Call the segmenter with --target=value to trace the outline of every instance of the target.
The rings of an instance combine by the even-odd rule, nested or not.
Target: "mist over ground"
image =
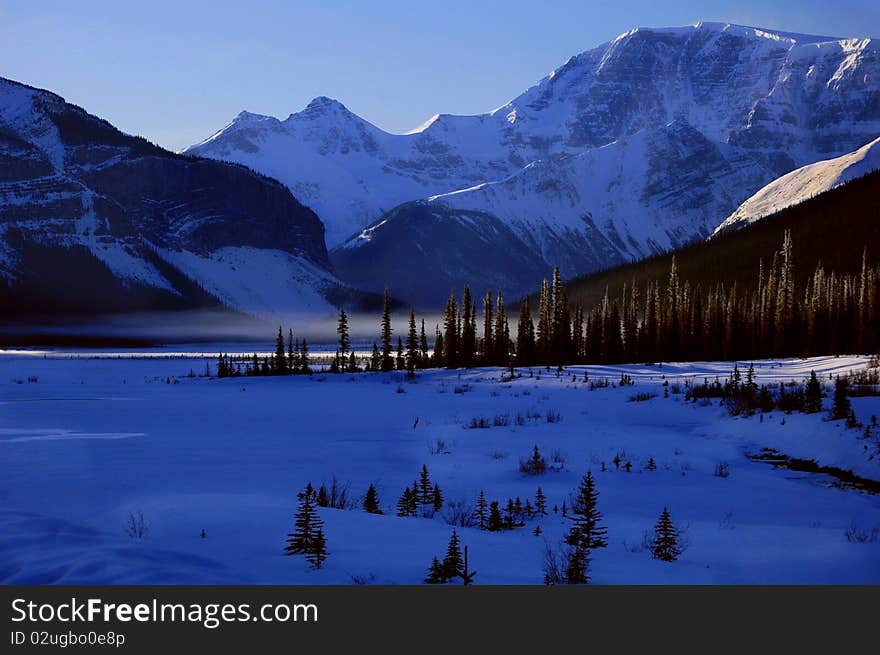
[[[286,339],[291,328],[296,338],[305,338],[312,344],[334,344],[337,340],[337,315],[317,316],[313,314],[287,314],[273,320],[222,310],[191,310],[189,311],[124,314],[70,318],[52,318],[0,324],[0,346],[47,346],[58,345],[100,346],[107,345],[152,346],[177,343],[204,343],[227,342],[252,343],[267,347],[273,344],[279,325]],[[352,343],[370,344],[379,340],[381,313],[355,313],[347,316]],[[392,314],[392,325],[395,344],[398,334],[405,340],[408,327],[409,312]],[[416,316],[419,330],[423,318],[429,342],[433,342],[435,327],[442,324],[442,316],[438,314]]]

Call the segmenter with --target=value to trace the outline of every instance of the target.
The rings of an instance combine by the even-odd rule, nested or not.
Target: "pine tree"
[[[538,512],[543,516],[547,514],[547,510],[546,497],[542,490],[539,486],[536,491],[535,498],[535,506]]]
[[[571,547],[568,551],[565,572],[566,584],[587,584],[589,580],[590,553],[588,549],[580,545]]]
[[[477,524],[480,530],[487,530],[489,526],[489,522],[488,505],[483,491],[481,489],[478,499],[474,515],[477,521]]]
[[[427,468],[424,464],[420,472],[418,487],[418,502],[423,505],[430,505],[433,501],[433,491],[429,473]]]
[[[589,470],[581,482],[572,503],[573,524],[565,542],[573,546],[580,546],[589,550],[607,546],[607,528],[601,525],[602,516],[597,507],[598,496],[592,474]]]
[[[419,344],[414,309],[411,308],[409,320],[406,344],[406,369],[411,372],[418,367],[420,358],[419,349]]]
[[[462,323],[461,352],[460,356],[461,360],[461,365],[468,369],[474,366],[476,341],[473,302],[469,286],[465,283],[462,300]]]
[[[278,375],[285,374],[288,368],[288,363],[286,357],[284,337],[283,336],[282,329],[279,325],[276,341],[276,350],[273,362],[273,372]]]
[[[347,367],[347,372],[355,373],[359,371],[357,360],[355,356],[354,352],[350,352]]]
[[[307,561],[316,569],[320,569],[323,563],[327,558],[326,540],[323,529],[319,526],[316,530],[314,535],[312,547],[306,554]]]
[[[490,365],[493,361],[495,350],[493,335],[493,300],[491,291],[487,291],[483,300],[483,319],[482,360],[484,365]]]
[[[494,348],[493,360],[496,365],[501,366],[507,364],[511,364],[510,353],[510,334],[508,321],[502,293],[500,290],[497,294],[493,348]]]
[[[329,496],[325,485],[323,483],[318,490],[315,497],[315,503],[320,507],[329,507],[330,503]]]
[[[425,322],[422,318],[421,323],[419,342],[420,358],[419,367],[422,368],[427,367],[429,354],[428,353],[429,348],[425,328]]]
[[[462,576],[463,572],[463,559],[458,536],[456,530],[453,529],[444,559],[442,564],[444,576],[447,580],[456,577]]]
[[[444,338],[439,328],[439,325],[435,325],[435,336],[434,347],[432,357],[432,362],[434,367],[443,367],[446,363],[446,358],[444,346]]]
[[[439,512],[442,508],[444,502],[441,490],[438,484],[436,482],[433,487],[432,496],[432,505],[434,512]]]
[[[832,420],[838,420],[847,419],[851,410],[851,404],[848,395],[848,380],[844,377],[837,376],[835,380],[835,385],[832,411],[831,416]]]
[[[291,373],[295,372],[297,368],[296,363],[296,351],[294,348],[292,327],[289,331],[287,343],[287,356],[288,372]]]
[[[444,574],[444,570],[442,565],[435,555],[429,568],[428,575],[425,579],[424,582],[428,584],[443,584],[447,582],[447,579]]]
[[[504,522],[501,513],[498,501],[491,501],[489,508],[489,516],[487,529],[490,531],[501,531],[504,527]]]
[[[811,370],[809,380],[806,385],[805,392],[805,398],[804,409],[805,413],[815,413],[821,411],[822,407],[822,388],[814,370]]]
[[[307,343],[305,336],[303,338],[300,345],[300,369],[301,373],[306,374],[310,374],[311,370],[309,364],[309,355]]]
[[[392,371],[394,364],[392,357],[392,335],[391,314],[390,293],[386,287],[383,298],[383,311],[381,321],[381,344],[382,350],[381,369],[383,372]]]
[[[337,329],[339,347],[341,358],[345,358],[350,346],[350,338],[349,333],[348,318],[343,306],[340,310]]]
[[[373,514],[380,514],[384,513],[380,510],[378,494],[374,484],[370,484],[364,498],[363,504],[363,508],[365,512]]]
[[[317,535],[322,534],[323,523],[316,510],[315,503],[315,493],[311,483],[308,483],[304,491],[298,494],[299,504],[298,510],[295,516],[295,531],[288,534],[287,545],[284,549],[287,555],[300,554],[309,554],[315,552],[317,547],[316,541]]]
[[[531,316],[528,297],[522,301],[520,308],[520,314],[517,327],[516,358],[518,366],[531,366],[534,362],[534,352],[535,348],[534,335],[534,327]]]
[[[381,365],[382,360],[377,343],[374,342],[371,355],[370,362],[370,370],[376,372],[380,371],[382,364]]]
[[[442,348],[443,360],[447,368],[456,368],[458,365],[458,341],[457,308],[454,293],[452,293],[446,305],[444,316],[443,349]]]
[[[664,507],[659,520],[655,526],[655,533],[651,545],[651,553],[654,558],[664,561],[674,561],[681,555],[680,540],[680,532],[675,525],[672,520],[668,509]]]
[[[402,339],[399,335],[398,337],[397,348],[396,350],[395,367],[398,370],[404,370],[406,366],[405,361]]]
[[[505,508],[504,518],[503,519],[504,527],[507,529],[513,529],[516,525],[515,507],[513,499],[509,498]]]
[[[407,517],[412,516],[415,514],[413,493],[411,489],[407,487],[403,492],[396,505],[397,511],[397,516],[402,517]]]

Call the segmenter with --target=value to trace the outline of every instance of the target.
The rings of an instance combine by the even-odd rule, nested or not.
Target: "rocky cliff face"
[[[6,314],[180,308],[221,303],[247,312],[255,309],[254,295],[275,293],[276,311],[331,308],[325,293],[343,286],[330,273],[322,222],[281,183],[239,166],[167,152],[137,137],[129,136],[51,93],[0,79],[0,282]],[[271,289],[259,289],[266,276],[262,261],[268,256],[278,261],[273,272],[283,279]]]
[[[876,41],[800,35],[723,24],[705,23],[684,28],[637,29],[573,58],[517,98],[490,113],[477,116],[436,116],[409,134],[389,135],[352,114],[336,101],[320,98],[283,121],[246,113],[189,152],[243,163],[281,180],[318,210],[326,224],[332,260],[349,280],[373,289],[408,286],[407,269],[453,271],[460,256],[462,236],[457,226],[444,234],[445,218],[471,211],[469,232],[480,235],[489,262],[505,261],[508,254],[528,248],[534,260],[527,270],[547,270],[558,262],[568,276],[583,273],[706,236],[750,194],[794,168],[857,149],[880,134],[880,50]],[[413,244],[405,264],[390,256],[387,248],[403,239]],[[501,282],[509,293],[525,291],[519,269]],[[488,264],[469,278],[475,286],[499,278]],[[414,232],[416,221],[433,220],[430,242],[420,241]],[[517,241],[514,250],[508,238],[493,245],[493,231],[501,222]],[[392,208],[413,199],[427,200],[433,211],[418,203]]]

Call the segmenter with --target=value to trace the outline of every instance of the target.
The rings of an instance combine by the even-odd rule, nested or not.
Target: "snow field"
[[[570,523],[551,509],[563,505],[589,468],[596,477],[600,508],[609,532],[609,547],[594,552],[591,575],[598,584],[880,583],[880,543],[850,543],[843,533],[852,522],[867,530],[880,526],[880,496],[830,487],[831,478],[777,469],[746,457],[766,447],[880,480],[880,457],[864,449],[863,430],[849,430],[821,415],[802,415],[731,418],[716,404],[704,406],[683,401],[683,380],[728,375],[733,365],[727,362],[653,366],[569,367],[561,376],[536,368],[511,382],[501,382],[502,369],[421,372],[413,383],[400,374],[214,379],[185,377],[204,370],[203,359],[46,359],[11,355],[0,357],[0,578],[3,583],[183,583],[350,584],[356,579],[378,584],[420,584],[434,555],[443,555],[452,527],[441,518],[396,518],[393,508],[404,487],[412,485],[424,463],[449,500],[474,504],[480,490],[503,506],[509,497],[532,500],[539,485],[547,496],[550,513],[510,532],[494,533],[458,527],[480,584],[541,584],[545,540],[557,546]],[[284,537],[292,529],[297,493],[308,483],[329,482],[334,475],[359,498],[371,482],[377,485],[384,517],[353,510],[321,509],[330,554],[323,570],[311,571],[304,558],[283,556]],[[756,362],[758,382],[801,380],[814,368],[823,378],[865,366],[866,357]],[[639,545],[665,505],[685,531],[689,547],[676,563],[655,562]],[[563,470],[529,478],[517,466],[536,444],[549,462],[557,450],[565,459]],[[142,511],[150,529],[145,539],[130,539],[124,532],[126,517]],[[880,397],[852,398],[857,416],[863,421],[880,412]],[[625,371],[636,384],[590,391],[584,372],[594,381],[604,377],[616,384]],[[508,425],[469,429],[470,420],[506,416]],[[730,465],[727,479],[712,475],[717,463]],[[642,403],[629,401],[635,393],[657,394]],[[441,440],[449,454],[433,454]],[[644,470],[650,456],[658,470]],[[562,419],[548,424],[547,411]]]

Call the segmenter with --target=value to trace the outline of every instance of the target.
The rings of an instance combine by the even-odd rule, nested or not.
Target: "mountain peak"
[[[272,120],[272,117],[265,115],[254,113],[245,110],[241,110],[232,121],[236,123],[243,122],[256,122],[268,120]]]
[[[841,40],[841,37],[821,35],[804,34],[767,28],[743,25],[728,22],[710,21],[699,21],[690,25],[678,27],[636,27],[618,36],[615,41],[641,33],[648,33],[686,36],[695,32],[726,33],[762,38],[766,38],[800,44],[816,43]]]
[[[335,111],[341,111],[346,113],[350,113],[348,109],[338,100],[322,95],[314,98],[309,102],[304,111],[308,113],[325,113]]]

